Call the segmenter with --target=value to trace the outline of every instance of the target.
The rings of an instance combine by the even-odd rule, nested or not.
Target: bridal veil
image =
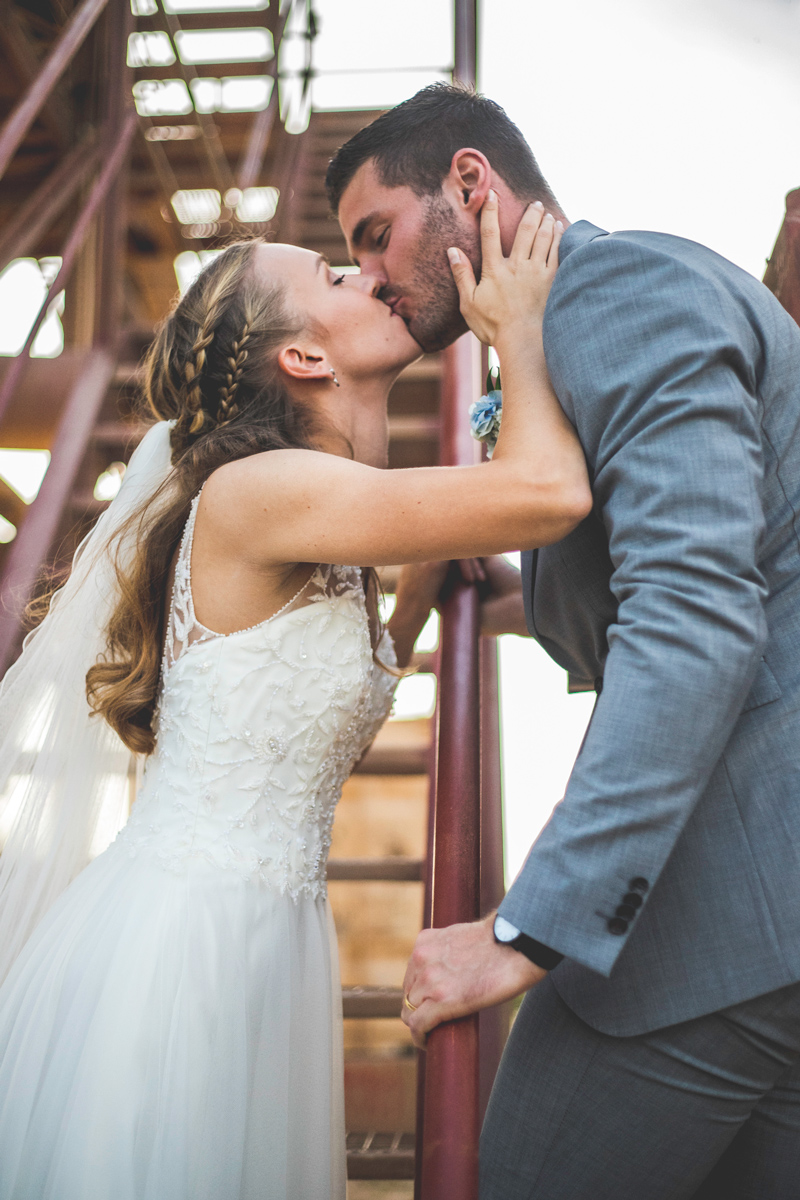
[[[147,433],[131,460],[118,495],[76,551],[69,580],[54,596],[48,615],[26,638],[22,655],[4,676],[0,691],[0,982],[46,911],[94,856],[111,842],[127,818],[131,753],[102,718],[92,715],[85,694],[85,674],[105,648],[105,630],[118,594],[111,544],[127,517],[158,489],[170,472],[170,422],[160,422]],[[119,548],[123,557],[134,549],[130,543]]]

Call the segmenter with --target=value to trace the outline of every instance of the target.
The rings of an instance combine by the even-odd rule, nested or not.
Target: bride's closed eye
[[[332,281],[332,286],[337,286],[343,283],[345,279],[345,275],[343,274],[335,277]]]

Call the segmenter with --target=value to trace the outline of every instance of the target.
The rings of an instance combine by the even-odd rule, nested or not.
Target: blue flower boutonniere
[[[472,403],[469,409],[470,427],[471,434],[474,438],[486,445],[488,457],[492,458],[500,428],[502,408],[502,390],[492,390]]]
[[[470,430],[473,437],[487,446],[487,457],[492,458],[499,432],[502,410],[502,396],[500,372],[499,367],[495,365],[489,369],[486,381],[486,393],[469,407]]]

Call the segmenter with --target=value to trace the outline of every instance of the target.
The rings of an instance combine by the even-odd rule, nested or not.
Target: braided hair
[[[269,287],[255,280],[252,260],[260,239],[232,244],[206,266],[160,328],[146,360],[145,397],[152,415],[176,422],[172,434],[173,462],[201,440],[207,448],[207,438],[226,427],[248,426],[252,437],[256,425],[268,435],[263,449],[309,445],[307,422],[294,406],[277,368],[277,351],[285,342],[302,331],[305,321],[289,311],[284,287],[277,283]]]
[[[241,336],[238,341],[232,342],[232,352],[227,361],[228,371],[224,384],[220,387],[219,404],[219,412],[220,418],[218,428],[230,422],[238,415],[239,407],[236,398],[236,393],[242,378],[245,364],[248,356],[247,345],[250,335],[250,324],[245,323]]]

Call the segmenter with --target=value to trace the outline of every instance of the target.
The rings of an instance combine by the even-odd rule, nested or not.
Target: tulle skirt
[[[199,863],[176,875],[143,857],[130,858],[117,843],[94,861],[71,885],[31,938],[0,991],[0,1198],[7,1200],[344,1200],[345,1182],[341,1004],[330,913],[324,899],[293,899]]]

